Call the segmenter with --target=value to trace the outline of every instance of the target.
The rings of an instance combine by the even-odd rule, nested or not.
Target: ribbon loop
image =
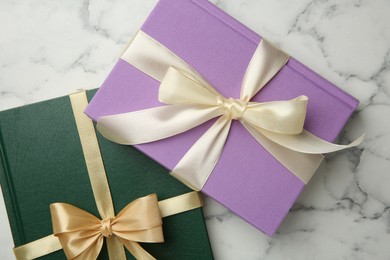
[[[290,135],[297,135],[302,132],[305,120],[306,110],[308,99],[306,96],[301,96],[294,99],[286,101],[277,101],[260,103],[250,102],[242,118],[243,121],[262,129],[281,134]]]
[[[167,104],[192,104],[209,106],[213,106],[217,105],[217,98],[220,94],[203,80],[200,80],[197,76],[183,70],[173,67],[169,67],[160,85],[158,98],[160,102]]]
[[[262,39],[254,53],[244,76],[241,89],[240,100],[248,101],[254,97],[283,67],[288,61],[290,56],[279,49],[264,39]]]

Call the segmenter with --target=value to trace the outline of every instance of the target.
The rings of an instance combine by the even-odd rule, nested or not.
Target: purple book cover
[[[261,37],[228,15],[206,0],[160,0],[141,29],[178,55],[196,70],[222,94],[227,97],[238,98],[244,74]],[[202,190],[206,194],[213,198],[250,223],[267,234],[273,235],[304,187],[304,183],[291,173],[275,159],[237,122],[233,122],[222,156]],[[357,106],[358,101],[318,75],[292,57],[286,65],[252,100],[260,102],[291,99],[303,94],[309,97],[305,129],[323,139],[333,142]],[[163,105],[157,100],[159,83],[120,58],[85,112],[96,121],[101,116],[134,111]],[[211,121],[182,134],[156,142],[135,146],[140,150],[169,169],[173,169],[186,152],[215,121]]]

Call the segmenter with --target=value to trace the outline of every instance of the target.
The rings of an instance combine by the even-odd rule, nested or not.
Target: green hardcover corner
[[[0,180],[2,188],[15,245],[18,246],[51,234],[52,229],[49,205],[55,202],[67,202],[98,216],[97,208],[95,203],[69,98],[67,96],[22,107],[0,112]],[[137,198],[153,193],[157,194],[159,201],[191,191],[168,174],[168,170],[164,168],[132,147],[113,144],[97,133],[98,139],[111,191],[116,213],[125,207],[128,203]],[[163,219],[163,225],[165,242],[160,244],[141,244],[145,249],[158,259],[213,259],[201,208],[168,217]],[[65,256],[61,250],[44,257],[44,259],[64,259]],[[104,247],[98,259],[108,259],[107,252]],[[90,100],[96,91],[87,91]],[[134,259],[128,252],[128,259]]]

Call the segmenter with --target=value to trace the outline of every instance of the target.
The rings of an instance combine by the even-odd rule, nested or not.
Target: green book
[[[46,236],[53,233],[49,207],[51,203],[62,202],[71,204],[99,217],[90,182],[69,97],[65,96],[55,99],[0,112],[0,179],[15,246],[19,246]],[[157,194],[159,201],[192,191],[167,173],[169,171],[131,146],[122,146],[106,140],[97,131],[97,137],[105,167],[116,214],[133,200],[153,193]],[[213,259],[206,228],[201,208],[197,208],[183,213],[163,218],[164,243],[141,243],[142,247],[157,259]],[[44,259],[65,259],[65,253],[61,250],[42,257]],[[107,251],[104,245],[98,259],[108,259]],[[89,101],[96,91],[87,91]],[[128,260],[135,258],[126,251]]]

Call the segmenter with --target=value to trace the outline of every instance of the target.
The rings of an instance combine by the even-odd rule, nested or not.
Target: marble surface
[[[255,229],[209,198],[204,210],[214,252],[216,259],[390,259],[390,1],[386,0],[222,0],[212,0],[218,6],[304,63],[360,100],[361,104],[341,135],[340,142],[351,140],[364,132],[368,133],[365,142],[357,148],[329,155],[298,200],[275,236],[270,238]],[[30,0],[19,1],[1,0],[0,5],[0,22],[2,31],[0,35],[0,110],[6,109],[64,95],[81,88],[94,88],[100,85],[111,69],[128,41],[140,26],[157,0],[98,0],[70,1]],[[13,259],[12,250],[13,245],[3,201],[0,197],[0,259]]]

